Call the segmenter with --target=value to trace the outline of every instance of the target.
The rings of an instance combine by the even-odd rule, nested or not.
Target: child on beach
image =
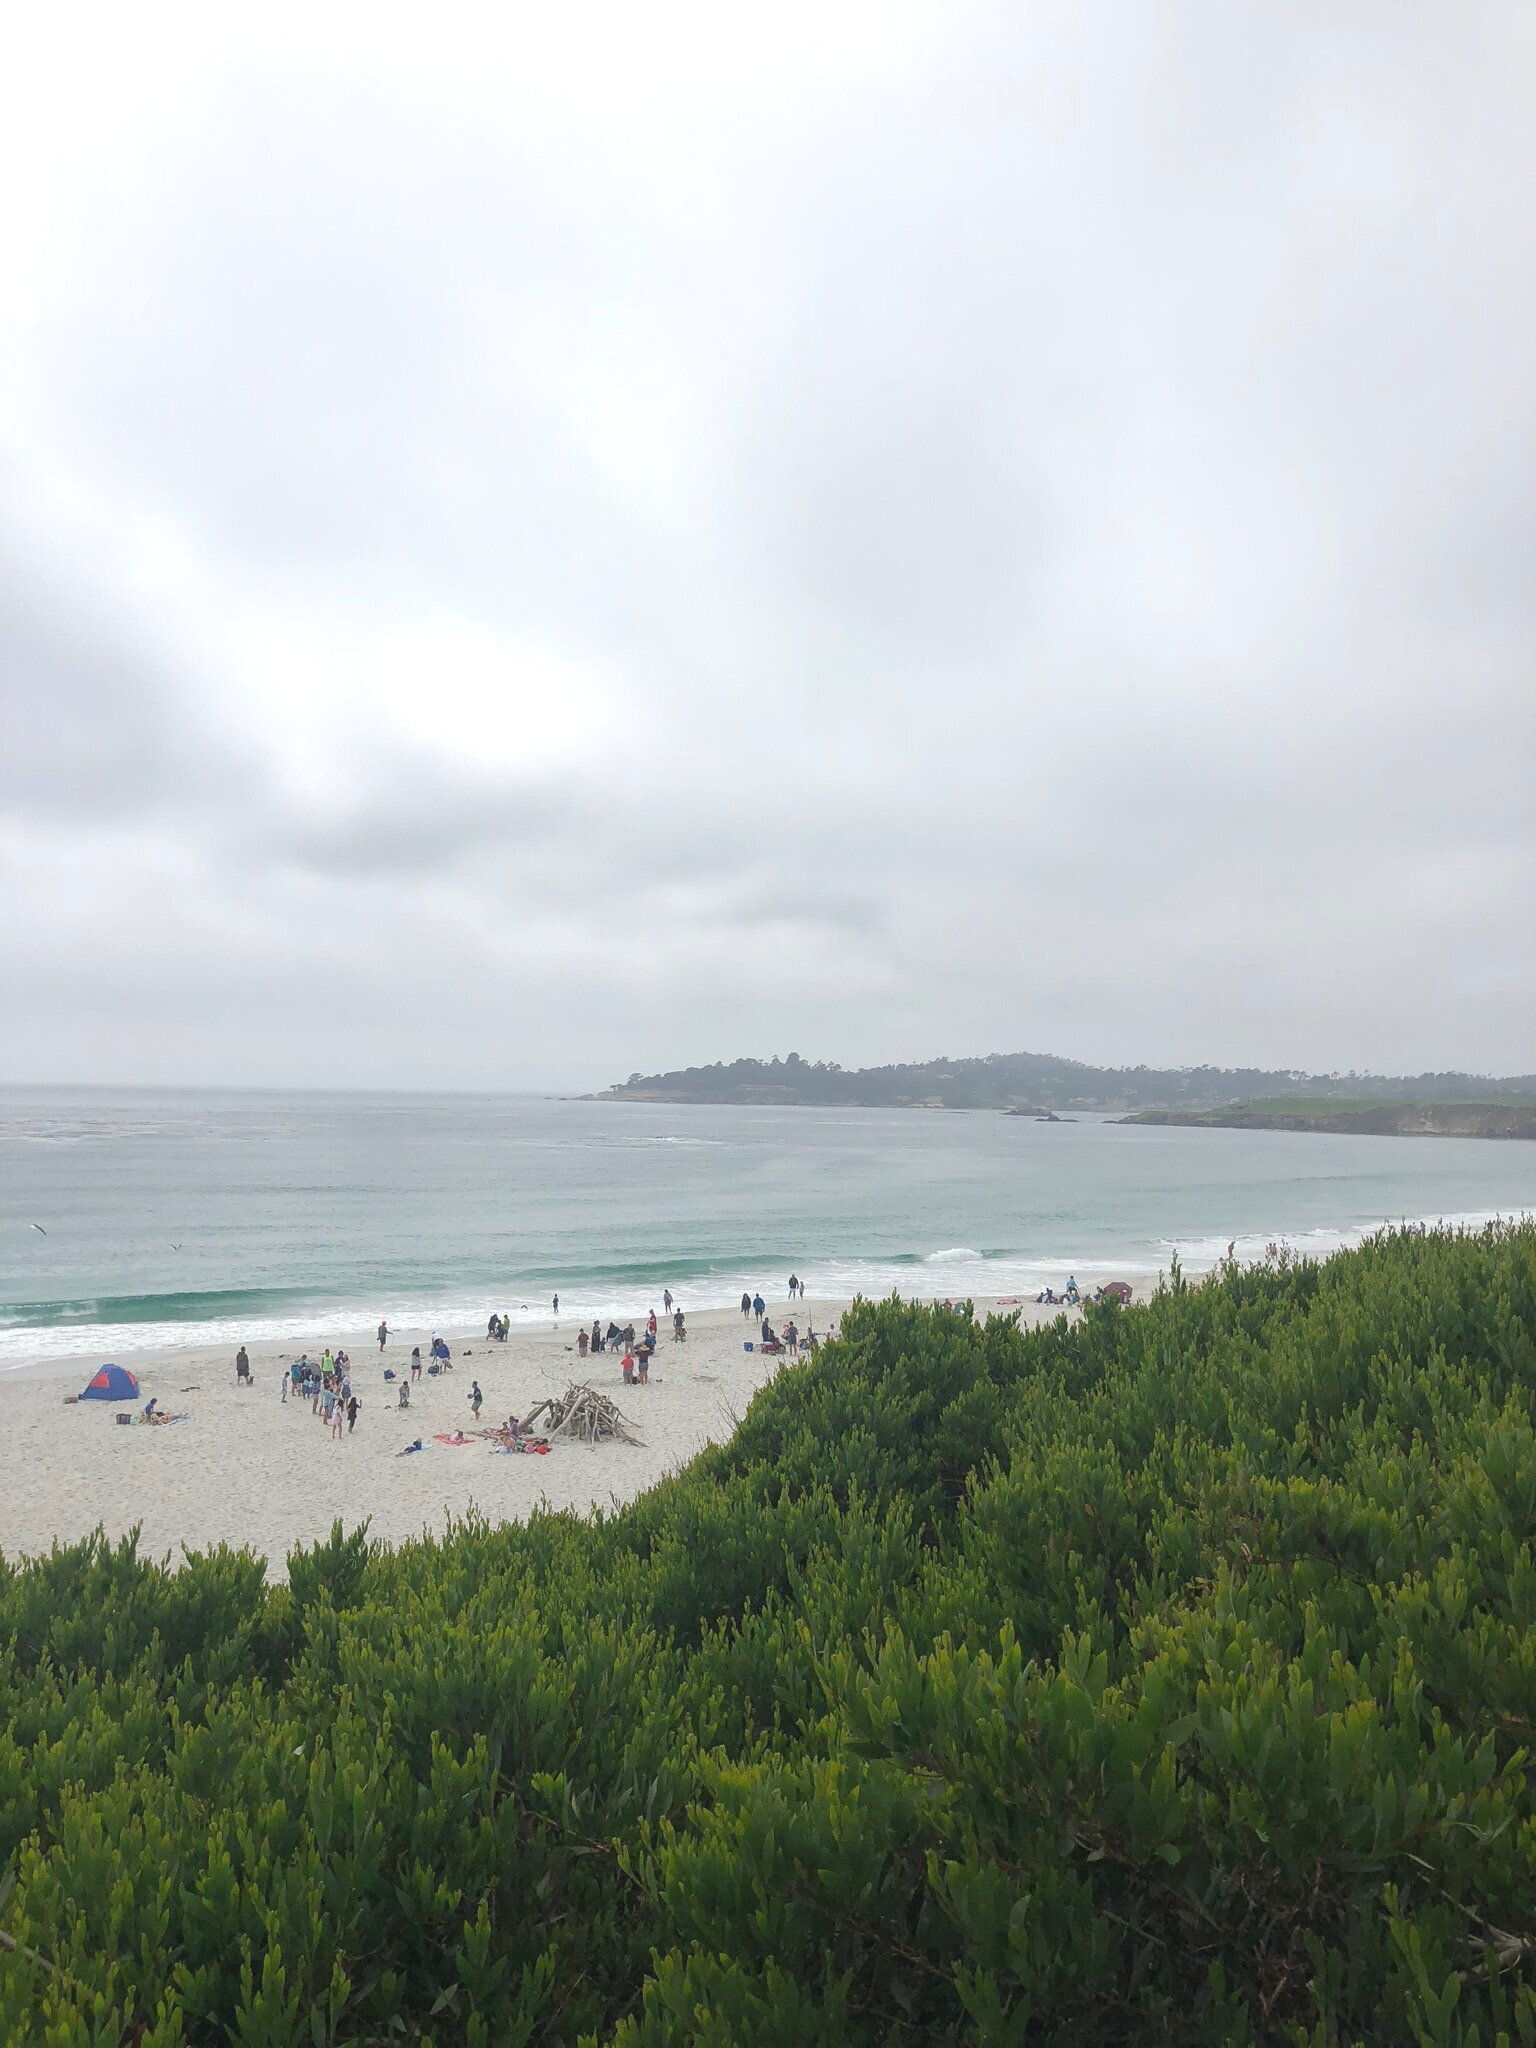
[[[333,1399],[331,1415],[331,1435],[333,1440],[339,1440],[343,1432],[343,1424],[345,1413],[344,1406],[339,1396]]]
[[[636,1361],[632,1352],[626,1350],[622,1360],[622,1374],[624,1383],[631,1386],[634,1382]]]
[[[640,1385],[648,1385],[648,1368],[650,1356],[650,1348],[646,1346],[641,1346],[636,1355],[635,1361],[637,1368],[638,1381]]]
[[[469,1397],[474,1421],[478,1423],[483,1397],[477,1381],[473,1381]]]

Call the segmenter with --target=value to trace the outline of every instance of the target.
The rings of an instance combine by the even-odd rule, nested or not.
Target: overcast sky
[[[1536,1069],[1536,11],[1511,4],[828,4],[735,8],[30,8],[12,20],[0,100],[0,945],[0,1078],[434,1086],[599,1086],[634,1069],[792,1049],[849,1063],[1026,1048],[1107,1061]]]

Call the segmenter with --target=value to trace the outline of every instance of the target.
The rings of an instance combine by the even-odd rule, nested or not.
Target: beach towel
[[[433,1441],[450,1447],[464,1447],[471,1443],[472,1439],[461,1432],[452,1433],[435,1433]]]

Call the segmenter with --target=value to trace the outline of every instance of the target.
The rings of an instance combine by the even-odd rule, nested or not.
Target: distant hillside
[[[1481,1102],[1345,1102],[1272,1100],[1251,1103],[1237,1102],[1216,1110],[1148,1110],[1125,1117],[1124,1122],[1145,1125],[1277,1130],[1374,1135],[1437,1135],[1536,1140],[1536,1106]]]
[[[768,1061],[746,1059],[649,1075],[636,1074],[605,1092],[601,1099],[728,1104],[776,1103],[836,1106],[929,1106],[951,1109],[1012,1109],[1130,1111],[1150,1109],[1204,1110],[1256,1099],[1294,1098],[1349,1102],[1536,1103],[1536,1075],[1494,1079],[1455,1072],[1407,1077],[1311,1075],[1296,1071],[1214,1068],[1101,1068],[1050,1055],[1019,1053],[848,1070],[833,1062],[809,1062],[793,1053]]]

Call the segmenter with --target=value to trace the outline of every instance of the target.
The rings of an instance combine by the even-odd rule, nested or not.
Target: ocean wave
[[[474,1331],[494,1309],[517,1325],[548,1324],[555,1292],[568,1325],[661,1312],[664,1286],[689,1311],[734,1307],[745,1290],[779,1302],[793,1263],[812,1302],[866,1299],[1031,1299],[1047,1284],[1060,1288],[1072,1274],[1087,1291],[1108,1278],[1153,1283],[1177,1258],[1191,1276],[1208,1270],[1225,1258],[1229,1239],[1209,1237],[1082,1251],[1065,1246],[991,1252],[951,1246],[938,1253],[886,1252],[807,1261],[772,1252],[756,1258],[650,1258],[547,1271],[535,1289],[526,1279],[397,1277],[392,1285],[365,1277],[329,1294],[320,1289],[240,1289],[90,1296],[0,1306],[0,1371],[68,1359],[103,1359],[155,1350],[233,1349],[239,1343],[291,1343],[295,1350],[340,1340],[362,1349],[382,1314],[401,1341],[422,1341],[434,1331]],[[1293,1233],[1283,1240],[1297,1256],[1319,1258],[1360,1241],[1383,1225],[1377,1219]],[[1499,1219],[1492,1211],[1470,1211],[1437,1219],[1448,1227],[1476,1229]],[[1269,1238],[1249,1234],[1236,1239],[1236,1256],[1244,1263],[1264,1258]]]

